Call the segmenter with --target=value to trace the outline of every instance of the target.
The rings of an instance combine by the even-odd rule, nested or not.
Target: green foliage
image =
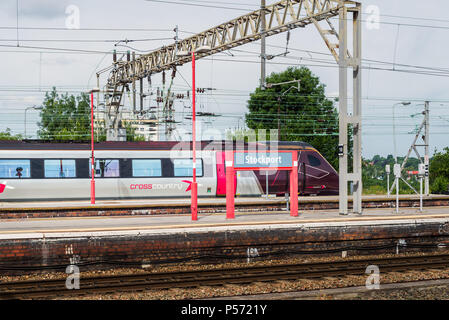
[[[363,194],[370,195],[384,195],[387,193],[386,186],[385,187],[380,185],[373,185],[368,187],[364,186],[363,190]]]
[[[266,79],[267,83],[275,84],[295,80],[300,80],[300,91],[297,90],[297,83],[283,84],[262,90],[258,88],[250,96],[248,103],[249,113],[246,114],[246,123],[249,129],[264,129],[268,130],[278,128],[278,111],[279,109],[280,132],[279,141],[302,141],[310,144],[317,148],[321,153],[331,164],[334,168],[338,168],[338,156],[336,151],[338,144],[338,113],[332,101],[327,99],[325,95],[325,85],[320,83],[319,78],[313,75],[307,67],[295,68],[291,67],[281,73],[273,73]]]
[[[386,164],[390,165],[390,188],[394,181],[393,168],[395,161],[393,156],[389,155],[385,158],[376,154],[371,160],[365,158],[362,162],[362,171],[363,193],[366,194],[387,194],[387,176],[385,168]],[[419,162],[418,158],[409,158],[405,167],[404,166],[403,175],[404,179],[417,190],[419,191],[419,179],[415,176],[411,176],[409,180],[406,171],[417,171]],[[409,194],[414,193],[413,190],[400,180],[399,194]],[[398,157],[398,163],[403,163],[405,157]]]
[[[449,185],[449,180],[448,178],[443,176],[440,176],[435,178],[430,187],[431,191],[431,193],[435,194],[439,194],[446,193],[449,191],[448,187]]]
[[[46,140],[69,141],[89,141],[91,136],[91,113],[90,98],[88,94],[82,93],[76,96],[65,94],[59,95],[54,87],[52,92],[46,94],[43,104],[43,109],[40,114],[41,120],[39,124],[40,128],[38,132],[39,138]],[[136,134],[134,129],[130,125],[126,125],[127,141],[145,141],[144,137]],[[104,127],[95,127],[95,141],[106,141],[106,131]]]
[[[64,94],[60,96],[54,87],[51,93],[46,93],[43,105],[43,109],[40,114],[41,120],[39,127],[38,136],[42,139],[46,140],[73,141],[85,141],[89,139],[90,135],[90,102],[88,94],[82,93],[76,97],[72,95]]]
[[[432,193],[447,193],[449,184],[449,148],[445,147],[443,152],[437,152],[436,150],[434,155],[430,162],[429,170],[430,172],[429,179],[430,177],[430,188]]]
[[[22,140],[23,136],[19,134],[15,135],[11,134],[11,130],[10,128],[6,128],[6,130],[2,132],[0,132],[0,140]]]
[[[136,129],[132,127],[128,124],[125,125],[127,141],[133,142],[141,141],[145,141],[145,137],[141,135],[136,134]]]
[[[385,165],[389,164],[392,172],[393,172],[394,159],[392,155],[389,155],[385,158],[378,155],[375,155],[372,160],[363,160],[362,169],[363,188],[365,194],[387,194],[387,177],[385,171]],[[435,151],[434,155],[430,160],[429,174],[430,182],[430,190],[432,194],[448,193],[449,189],[449,148],[445,148],[443,153]],[[418,158],[409,158],[405,167],[402,173],[405,179],[407,176],[406,171],[417,171],[419,162]],[[414,192],[404,183],[400,182],[400,194],[409,194]],[[419,180],[416,176],[412,176],[408,181],[415,189],[419,191]],[[398,157],[398,163],[402,163],[404,161],[404,157]],[[390,176],[390,187],[394,179],[393,173]]]

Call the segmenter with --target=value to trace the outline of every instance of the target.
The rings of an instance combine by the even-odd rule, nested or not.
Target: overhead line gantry
[[[114,59],[113,67],[105,69],[110,71],[107,82],[105,96],[107,140],[117,140],[121,123],[119,111],[124,93],[130,84],[135,88],[135,82],[157,73],[176,68],[191,61],[191,56],[178,56],[176,52],[191,52],[203,47],[209,48],[196,54],[196,60],[224,51],[277,34],[297,28],[303,28],[311,24],[315,26],[339,66],[339,154],[340,214],[348,214],[347,197],[348,181],[353,181],[354,191],[353,211],[361,214],[361,193],[362,189],[361,170],[361,3],[353,1],[333,0],[282,0],[214,27],[185,39],[160,48],[150,53],[131,58],[129,53],[125,62]],[[354,142],[353,159],[353,173],[347,173],[348,159],[348,124],[352,125]],[[348,66],[353,69],[353,116],[348,116]],[[353,53],[348,49],[348,13],[352,13]],[[339,27],[335,28],[330,20],[338,16]],[[136,110],[136,99],[133,99],[133,110]],[[101,73],[97,73],[98,79]]]

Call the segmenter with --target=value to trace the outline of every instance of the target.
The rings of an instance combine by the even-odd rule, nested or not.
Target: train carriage
[[[182,198],[190,196],[190,187],[192,180],[191,142],[103,142],[95,144],[95,165],[96,199]],[[54,143],[34,141],[0,141],[0,201],[71,200],[82,200],[90,198],[90,183],[91,177],[90,166],[91,146],[87,143]],[[224,153],[226,143],[230,143],[234,149],[243,148],[251,150],[298,150],[298,190],[301,195],[327,195],[338,194],[338,176],[336,171],[316,149],[306,143],[298,142],[280,142],[273,145],[261,143],[239,145],[235,143],[222,141],[202,141],[201,151],[197,153],[197,171],[198,193],[199,197],[218,197],[226,195]],[[259,196],[265,193],[268,185],[269,193],[279,195],[289,191],[287,171],[272,172],[268,175],[259,171],[245,171],[236,173],[236,196]]]

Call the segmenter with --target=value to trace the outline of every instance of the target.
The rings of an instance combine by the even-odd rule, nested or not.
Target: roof
[[[0,150],[91,150],[91,145],[87,142],[52,142],[37,140],[25,140],[21,141],[0,141]],[[94,145],[95,150],[170,150],[177,146],[183,149],[191,148],[191,142],[187,141],[158,141],[140,142],[99,142]],[[234,141],[222,141],[201,141],[201,149],[209,148],[224,149],[225,145],[232,143],[234,149],[240,149],[242,145],[238,144]],[[310,148],[314,148],[310,145],[303,142],[278,142],[279,149],[289,149],[292,147],[299,147],[294,149]],[[267,145],[267,142],[260,142],[256,145]],[[243,146],[249,146],[255,143],[244,143]]]

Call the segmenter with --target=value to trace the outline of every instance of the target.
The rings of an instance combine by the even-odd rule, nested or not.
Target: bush
[[[440,176],[436,177],[431,186],[431,193],[438,194],[444,193],[448,193],[449,189],[449,179],[443,176]]]

